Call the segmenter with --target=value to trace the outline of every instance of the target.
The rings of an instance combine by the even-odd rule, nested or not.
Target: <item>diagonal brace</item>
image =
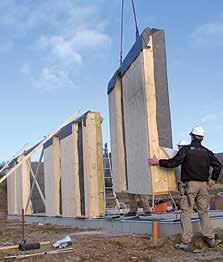
[[[28,165],[32,176],[33,177],[33,181],[30,192],[29,196],[25,209],[25,211],[27,211],[29,203],[31,199],[32,194],[34,189],[34,185],[36,184],[37,188],[42,200],[44,205],[45,205],[45,199],[38,183],[37,178],[39,173],[38,170],[39,172],[39,167],[43,157],[43,150],[42,150],[38,164],[35,174],[34,173],[32,169],[29,161],[27,160]]]

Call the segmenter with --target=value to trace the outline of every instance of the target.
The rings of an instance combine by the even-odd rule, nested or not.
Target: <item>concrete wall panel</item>
[[[148,149],[148,145],[147,120],[145,98],[144,89],[142,59],[142,54],[141,54],[130,67],[123,77],[122,81],[123,85],[123,98],[125,134],[126,142],[125,146],[126,146],[127,171],[128,177],[128,192],[136,194],[146,194],[151,193],[151,184],[149,171],[148,164],[147,160],[149,155]]]

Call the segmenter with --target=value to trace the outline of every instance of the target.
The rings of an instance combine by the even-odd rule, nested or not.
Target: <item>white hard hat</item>
[[[195,127],[194,127],[191,132],[191,134],[193,134],[199,136],[204,137],[205,133],[204,135],[204,131],[203,127],[199,126]]]
[[[185,140],[181,139],[178,143],[178,144],[176,145],[181,146],[187,145],[187,142]]]

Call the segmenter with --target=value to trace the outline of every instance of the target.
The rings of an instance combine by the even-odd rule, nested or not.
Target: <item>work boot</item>
[[[209,248],[213,248],[216,247],[216,242],[214,238],[209,238],[205,237],[205,240],[209,247]]]
[[[176,250],[177,249],[180,249],[186,252],[193,252],[193,249],[191,243],[184,243],[182,242],[175,245]]]

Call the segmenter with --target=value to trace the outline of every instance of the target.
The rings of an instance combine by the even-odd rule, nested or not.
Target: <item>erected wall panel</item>
[[[80,216],[80,209],[77,213],[77,204],[80,208],[80,195],[80,191],[76,192],[76,188],[80,189],[79,188],[78,169],[78,164],[77,143],[77,134],[76,134],[72,134],[60,140],[61,156],[61,184],[62,206],[62,216]],[[76,139],[75,140],[74,136],[75,135]]]
[[[97,217],[99,213],[99,208],[98,204],[99,202],[99,198],[97,186],[98,185],[97,168],[96,144],[96,135],[95,120],[95,116],[92,114],[88,114],[86,118],[86,120],[83,126],[83,148],[84,170],[84,178],[85,200],[85,215],[91,217]]]
[[[16,214],[17,209],[16,204],[17,206],[16,195],[16,182],[15,171],[12,175],[7,178],[7,196],[8,210],[8,214],[11,215]]]
[[[61,215],[60,214],[60,161],[60,145],[59,138],[57,137],[53,137],[53,144],[44,149],[44,165],[45,193],[46,211],[46,215],[51,216]]]
[[[112,168],[114,188],[115,192],[123,192],[127,190],[126,169],[125,151],[124,146],[123,118],[122,101],[122,91],[121,78],[117,76],[116,81],[115,88],[110,92],[109,97],[109,105],[110,129],[111,147],[112,153],[113,151],[112,158],[112,162],[111,164]]]
[[[16,186],[16,214],[20,214],[22,213],[22,209],[25,209],[29,196],[30,192],[30,170],[27,162],[22,160],[24,162],[22,164],[15,172]],[[30,214],[32,211],[32,207],[31,200],[28,207],[27,211],[26,209],[26,214]],[[23,160],[24,156],[22,156],[22,158]]]
[[[97,131],[96,124],[96,115],[93,113],[88,113],[86,117],[85,121],[83,121],[83,149],[84,171],[84,181],[85,203],[85,215],[88,217],[97,217],[102,215],[100,208],[102,206],[100,202],[101,198],[101,195],[105,195],[104,194],[103,190],[100,185],[104,181],[99,181],[99,179],[103,180],[102,176],[97,173],[102,171],[102,161],[98,161]],[[103,191],[101,193],[99,189]],[[101,153],[102,155],[102,150]]]

